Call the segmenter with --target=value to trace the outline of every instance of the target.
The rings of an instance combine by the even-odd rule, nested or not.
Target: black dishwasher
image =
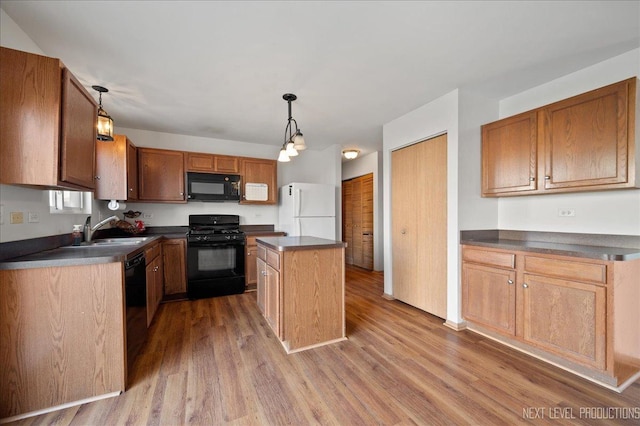
[[[147,334],[147,308],[146,285],[146,264],[144,251],[125,261],[125,288],[126,322],[127,362],[127,371],[131,373],[131,368],[137,355],[145,342]]]

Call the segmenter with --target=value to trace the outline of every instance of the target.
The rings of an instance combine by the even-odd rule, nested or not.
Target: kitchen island
[[[292,353],[344,340],[346,339],[345,326],[344,291],[345,287],[344,250],[347,245],[343,242],[312,237],[303,236],[299,237],[261,237],[257,239],[257,268],[258,272],[257,295],[258,306],[275,334],[280,340],[287,353]]]

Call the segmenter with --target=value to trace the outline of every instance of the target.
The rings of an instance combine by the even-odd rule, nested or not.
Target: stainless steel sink
[[[100,239],[94,240],[90,242],[85,242],[80,245],[76,246],[71,245],[69,246],[64,246],[67,248],[105,247],[111,246],[132,245],[138,245],[144,243],[152,237],[124,237],[122,238],[112,238]]]

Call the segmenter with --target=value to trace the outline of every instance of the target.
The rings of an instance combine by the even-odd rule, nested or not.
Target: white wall
[[[458,165],[459,125],[458,121],[459,111],[459,91],[455,90],[383,126],[383,168],[384,232],[385,236],[384,245],[384,293],[392,295],[393,278],[391,239],[391,151],[418,142],[443,133],[447,133],[447,269],[447,322],[461,323],[459,279],[459,238],[458,215]]]
[[[380,152],[374,152],[350,161],[346,161],[342,163],[342,181],[372,173],[373,175],[373,203],[374,215],[373,219],[374,233],[374,240],[373,267],[375,271],[382,271],[384,267],[384,247],[383,243],[384,239],[383,226],[382,191],[382,178],[383,174],[382,161],[382,156]]]
[[[73,224],[83,224],[87,215],[53,215],[49,213],[48,200],[48,191],[7,185],[0,185],[0,208],[2,212],[2,223],[0,223],[0,242],[5,242],[67,233],[71,233]],[[46,54],[18,26],[4,11],[0,8],[0,45],[6,47],[42,55]],[[23,212],[24,224],[10,224],[10,212]],[[39,223],[28,223],[28,212],[38,213]],[[7,141],[0,141],[0,143],[7,143]],[[98,207],[94,204],[94,210]]]
[[[622,190],[583,193],[561,194],[500,198],[498,203],[499,215],[498,225],[500,229],[626,235],[640,235],[640,190]],[[640,50],[636,49],[500,101],[499,106],[500,118],[507,117],[635,76],[640,76]],[[558,217],[558,209],[571,208],[576,210],[576,217]],[[640,132],[636,132],[636,152],[640,147]]]

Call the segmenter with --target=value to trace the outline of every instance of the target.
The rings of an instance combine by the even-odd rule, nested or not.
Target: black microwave
[[[240,201],[240,175],[218,174],[187,172],[187,199],[190,201],[215,201],[219,202],[230,201]]]

